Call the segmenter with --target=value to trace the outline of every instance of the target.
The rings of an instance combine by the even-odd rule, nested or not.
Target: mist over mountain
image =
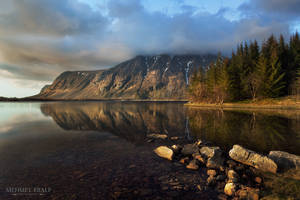
[[[200,67],[206,68],[210,63],[216,59],[215,55],[208,54],[206,55],[178,55],[138,56],[130,60],[121,63],[112,68],[106,70],[88,71],[68,71],[64,72],[57,77],[51,85],[46,85],[35,98],[56,99],[186,99],[186,89],[189,84],[189,80],[193,71]]]

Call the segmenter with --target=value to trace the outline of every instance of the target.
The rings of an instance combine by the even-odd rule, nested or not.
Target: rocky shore
[[[263,155],[245,148],[239,145],[234,145],[231,150],[227,153],[218,147],[200,140],[187,144],[175,144],[155,147],[154,151],[157,155],[174,163],[174,165],[182,165],[188,170],[192,170],[196,173],[205,173],[207,179],[205,185],[196,185],[201,190],[209,188],[217,193],[217,197],[221,200],[230,199],[249,199],[254,200],[259,199],[265,195],[263,195],[265,187],[264,180],[264,175],[281,175],[288,171],[294,170],[299,171],[300,165],[300,157],[286,152],[278,151],[272,151],[267,155]],[[168,139],[166,135],[156,134],[150,134],[148,142],[153,142],[153,140],[164,140]],[[168,138],[174,142],[178,138]],[[300,180],[300,177],[288,177]]]

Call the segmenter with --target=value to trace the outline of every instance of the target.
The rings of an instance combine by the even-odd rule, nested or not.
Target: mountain
[[[189,79],[193,70],[200,67],[207,67],[211,61],[216,59],[216,55],[179,55],[175,56],[165,55],[160,55],[158,56],[138,56],[130,60],[124,62],[114,67],[107,70],[87,71],[70,71],[64,72],[57,77],[51,85],[46,85],[35,98],[46,99],[186,99],[186,89],[189,83]]]

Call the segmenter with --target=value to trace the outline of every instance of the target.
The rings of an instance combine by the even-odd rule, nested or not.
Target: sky
[[[212,1],[204,0],[55,0],[1,0],[0,15],[0,96],[13,97],[22,97],[37,94],[45,84],[49,84],[61,73],[68,70],[84,70],[105,69],[138,55],[153,55],[165,53],[174,54],[185,54],[189,53],[200,54],[221,52],[225,55],[229,55],[239,42],[254,40],[262,41],[272,34],[276,36],[282,34],[287,38],[297,30],[300,30],[300,0],[216,0]]]

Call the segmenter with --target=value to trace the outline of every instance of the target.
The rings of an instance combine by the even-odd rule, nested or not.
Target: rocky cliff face
[[[39,98],[56,99],[186,99],[186,90],[193,70],[200,67],[207,67],[210,62],[216,59],[216,56],[212,55],[187,55],[177,56],[161,55],[159,56],[138,56],[130,60],[124,62],[108,70],[88,71],[68,71],[63,73],[50,85],[45,86],[38,95],[34,96]]]

